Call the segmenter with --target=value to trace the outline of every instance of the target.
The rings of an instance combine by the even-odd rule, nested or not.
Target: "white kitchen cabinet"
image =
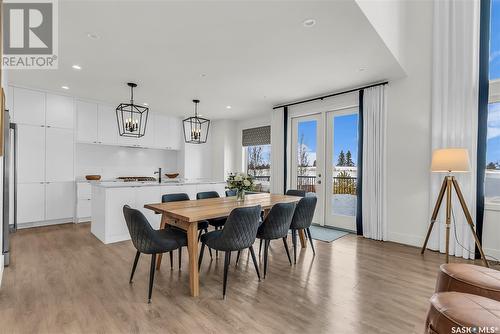
[[[74,154],[73,131],[68,129],[52,128],[46,128],[46,144],[45,148],[46,152],[46,172],[45,179],[47,182],[66,181],[74,181]]]
[[[144,208],[144,204],[156,203],[160,203],[161,201],[160,187],[139,187],[135,189],[136,198],[134,205],[138,209],[143,213],[148,220],[151,225],[154,229],[159,229],[161,219],[161,215],[155,214],[152,210]]]
[[[45,184],[41,182],[39,183],[22,183],[18,184],[17,207],[17,219],[19,224],[45,220]]]
[[[138,138],[138,143],[141,147],[152,148],[154,147],[155,139],[155,127],[154,125],[155,121],[155,117],[154,115],[153,117],[151,113],[149,113],[148,120],[147,122],[144,136],[140,138]]]
[[[178,118],[174,117],[169,117],[169,140],[170,144],[169,145],[170,149],[175,150],[180,150],[181,142],[181,138],[183,135],[183,125],[182,121]]]
[[[39,126],[45,125],[45,93],[38,91],[14,87],[14,100],[13,107],[14,111],[13,116],[13,122],[20,124],[38,125]]]
[[[74,215],[74,205],[75,199],[74,182],[46,182],[45,199],[46,197],[45,204],[46,205],[45,212],[45,220],[50,220],[67,219],[71,222]]]
[[[74,125],[74,105],[73,98],[65,96],[50,94],[46,94],[46,125],[49,127],[56,127],[60,128],[73,129]]]
[[[170,133],[171,129],[170,122],[170,118],[165,115],[156,114],[153,126],[155,131],[154,136],[154,148],[167,149],[171,146]]]
[[[86,102],[82,101],[76,101],[77,121],[77,142],[98,143],[98,105],[95,103]]]
[[[90,221],[91,213],[91,200],[90,198],[88,199],[80,199],[77,201],[77,205],[76,220],[78,222],[86,221]]]
[[[99,104],[98,109],[98,143],[103,144],[112,145],[116,145],[118,140],[118,130],[116,114],[115,108],[112,106]]]
[[[45,127],[40,126],[24,125],[18,124],[18,158],[18,183],[37,182],[45,182]]]

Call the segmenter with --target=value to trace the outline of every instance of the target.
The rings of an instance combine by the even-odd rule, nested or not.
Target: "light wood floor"
[[[421,333],[430,296],[433,292],[437,270],[445,256],[427,251],[425,258],[420,256],[418,249],[393,243],[372,241],[350,235],[330,243],[315,241],[318,253],[314,258],[310,248],[300,251],[297,266],[289,266],[281,241],[272,242],[268,277],[259,283],[247,251],[242,256],[239,265],[230,267],[227,300],[222,300],[223,255],[211,262],[207,252],[200,274],[200,298],[193,298],[188,295],[187,252],[184,248],[182,271],[177,271],[177,256],[174,257],[174,270],[170,270],[168,255],[155,279],[152,304],[147,304],[147,289],[150,258],[145,256],[140,259],[133,285],[129,285],[128,279],[135,252],[130,241],[105,246],[92,235],[88,224],[69,224],[18,231],[12,238],[12,265],[5,269],[0,296],[0,333]]]

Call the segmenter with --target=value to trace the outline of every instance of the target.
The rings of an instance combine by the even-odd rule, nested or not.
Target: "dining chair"
[[[144,215],[139,210],[134,209],[127,205],[123,205],[123,212],[125,219],[133,244],[137,251],[135,257],[129,281],[132,284],[135,271],[139,260],[140,254],[151,254],[150,275],[148,297],[148,303],[151,303],[152,289],[153,285],[156,261],[156,255],[175,250],[187,245],[187,239],[186,234],[176,229],[165,229],[157,230],[153,229]]]
[[[196,196],[197,200],[202,199],[215,198],[219,198],[220,196],[218,192],[216,191],[208,191],[204,192],[198,192]],[[207,222],[217,230],[222,228],[226,221],[226,219],[227,218],[224,217],[220,218],[209,219]]]
[[[167,194],[162,195],[162,203],[174,202],[181,201],[189,201],[190,199],[188,194],[184,193],[173,193]],[[200,239],[202,232],[208,233],[208,225],[209,227],[208,221],[205,220],[198,222],[198,241]],[[182,248],[180,248],[178,257],[179,265],[179,269],[181,269],[182,257]],[[173,252],[169,252],[171,269],[173,268]],[[185,231],[172,226],[168,225],[168,228],[174,228],[183,231],[185,234]],[[210,249],[210,256],[212,259],[212,253]]]
[[[287,238],[295,208],[295,203],[278,203],[273,206],[264,221],[258,229],[257,236],[261,241],[264,240],[264,279],[266,277],[268,262],[269,245],[271,240],[282,239],[290,265],[292,265],[290,254],[287,242]]]
[[[304,197],[306,196],[306,192],[303,190],[294,189],[290,189],[286,191],[286,195],[293,196]]]
[[[225,190],[226,197],[230,197],[238,195],[237,194],[237,190],[235,189],[229,189]]]
[[[215,230],[201,236],[202,245],[200,251],[198,267],[200,268],[202,263],[205,246],[221,251],[225,251],[223,286],[223,299],[226,295],[226,291],[228,271],[232,251],[240,251],[248,248],[251,254],[254,265],[259,280],[260,282],[260,275],[253,247],[256,237],[260,219],[260,214],[262,210],[260,205],[257,206],[238,208],[233,209],[228,217],[225,225],[222,230]]]
[[[307,233],[314,255],[315,251],[311,235],[310,228],[314,214],[315,209],[317,202],[317,197],[312,195],[306,194],[297,204],[294,212],[290,227],[292,234],[292,239],[294,255],[294,265],[296,262],[297,236],[297,230],[303,230]]]

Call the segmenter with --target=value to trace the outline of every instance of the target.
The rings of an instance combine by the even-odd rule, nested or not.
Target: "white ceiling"
[[[126,82],[133,81],[140,84],[135,93],[137,103],[149,102],[151,111],[186,116],[192,113],[192,98],[200,98],[200,113],[211,119],[242,119],[269,112],[273,105],[378,81],[403,76],[403,70],[353,0],[340,1],[272,1],[234,2],[110,1],[59,1],[59,70],[25,70],[9,71],[9,82],[36,88],[59,91],[79,97],[99,100],[117,104],[129,100],[129,91]],[[301,22],[312,17],[318,22],[312,28],[305,28]],[[96,40],[88,39],[87,33],[99,34],[100,38]],[[82,66],[82,71],[72,70],[73,63]],[[70,86],[70,91],[61,90],[62,85]]]

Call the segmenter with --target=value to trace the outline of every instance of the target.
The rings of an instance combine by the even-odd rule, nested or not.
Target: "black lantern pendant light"
[[[198,116],[197,106],[200,101],[198,100],[192,100],[195,105],[195,116],[187,118],[183,120],[185,143],[199,144],[206,143],[208,135],[210,120],[203,118]]]
[[[135,83],[126,83],[131,89],[131,96],[130,103],[121,103],[116,109],[116,113],[118,125],[119,132],[120,136],[128,137],[132,137],[139,138],[144,136],[146,128],[148,116],[149,108],[139,105],[134,104],[133,95],[133,89],[138,85]]]

